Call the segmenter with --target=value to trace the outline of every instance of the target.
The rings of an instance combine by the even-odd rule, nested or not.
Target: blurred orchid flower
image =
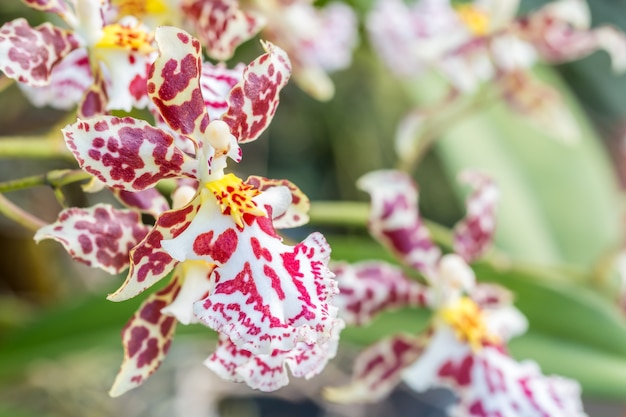
[[[366,22],[372,45],[391,71],[404,78],[416,76],[426,69],[432,68],[444,75],[456,92],[474,92],[486,82],[493,82],[498,92],[511,107],[542,129],[553,132],[555,137],[568,141],[577,140],[578,130],[575,120],[566,108],[558,92],[549,86],[533,78],[528,71],[539,59],[553,64],[579,59],[599,49],[607,51],[611,57],[614,71],[619,72],[626,70],[626,35],[609,25],[591,29],[589,11],[585,0],[560,0],[550,3],[526,16],[516,17],[518,0],[501,1],[483,0],[454,5],[447,0],[421,0],[408,5],[398,0],[384,0],[376,3]],[[403,125],[417,125],[412,119]]]
[[[147,69],[157,53],[152,45],[152,35],[131,15],[115,23],[107,21],[105,17],[109,11],[109,3],[102,0],[77,0],[73,2],[61,0],[46,0],[42,1],[25,1],[28,5],[36,9],[57,14],[65,21],[69,30],[45,23],[33,29],[23,17],[4,24],[0,29],[0,69],[9,77],[17,80],[33,103],[38,106],[49,105],[66,110],[79,103],[79,115],[85,117],[116,109],[130,111],[132,107],[143,108],[148,102],[146,87]]]
[[[132,192],[149,189],[165,178],[191,179],[196,184],[191,195],[157,217],[155,225],[130,252],[130,268],[126,281],[109,299],[121,301],[135,296],[174,271],[171,283],[146,301],[124,330],[125,359],[111,394],[118,395],[139,384],[156,369],[167,351],[174,331],[174,318],[183,323],[199,321],[220,333],[220,345],[207,364],[221,375],[268,391],[286,384],[285,364],[289,365],[296,376],[312,377],[334,355],[339,331],[343,324],[331,302],[338,286],[327,266],[331,250],[321,234],[314,233],[295,246],[286,246],[273,228],[297,226],[307,222],[308,198],[290,182],[251,176],[246,182],[231,173],[225,174],[227,159],[241,160],[239,144],[255,140],[269,126],[278,105],[278,94],[289,78],[291,68],[286,53],[269,43],[263,43],[267,52],[245,68],[239,81],[228,90],[227,107],[216,120],[211,118],[204,92],[216,83],[203,87],[201,49],[199,41],[183,31],[172,27],[159,27],[155,36],[160,52],[150,71],[147,88],[151,99],[168,129],[155,128],[143,121],[127,117],[100,116],[78,122],[63,129],[66,143],[83,168],[111,188]]]
[[[497,188],[488,177],[475,171],[465,171],[460,178],[475,188],[467,201],[467,216],[454,228],[454,254],[441,255],[440,250],[433,244],[417,210],[417,188],[409,176],[398,171],[377,171],[364,175],[357,184],[371,194],[372,201],[369,228],[372,235],[395,254],[403,264],[423,273],[426,285],[410,279],[401,268],[377,261],[367,261],[354,264],[340,263],[333,267],[340,285],[339,303],[347,324],[365,324],[381,311],[407,306],[431,309],[434,313],[430,325],[419,335],[402,334],[394,335],[375,343],[360,354],[355,361],[353,379],[347,386],[326,388],[325,398],[338,402],[367,402],[380,400],[402,381],[418,392],[437,387],[446,387],[457,393],[457,401],[449,410],[453,416],[584,416],[580,400],[580,388],[576,382],[560,377],[542,375],[534,362],[517,362],[506,353],[507,340],[526,331],[527,319],[513,306],[511,294],[502,287],[491,284],[477,284],[473,271],[467,264],[481,255],[490,245],[495,228],[495,208],[498,198]]]
[[[301,88],[316,99],[327,100],[334,95],[334,86],[327,73],[348,67],[351,62],[351,54],[357,43],[357,19],[351,8],[341,3],[331,3],[322,8],[314,7],[309,0],[285,1],[257,1],[240,4],[238,0],[183,0],[183,8],[198,34],[210,57],[220,60],[229,59],[238,45],[261,31],[262,36],[285,50],[292,61],[294,79]],[[224,21],[224,25],[214,25],[213,20]],[[211,18],[199,19],[198,15]]]

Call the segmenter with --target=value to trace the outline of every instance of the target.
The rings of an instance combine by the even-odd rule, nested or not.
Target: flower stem
[[[4,76],[0,76],[0,93],[7,89],[9,87],[14,84],[15,81],[12,79],[8,77]]]
[[[70,160],[75,160],[73,155],[68,150],[63,142],[52,138],[35,138],[27,136],[12,136],[8,137],[0,137],[0,158],[20,158],[43,159],[60,158]]]
[[[26,212],[17,206],[1,194],[0,195],[0,213],[26,228],[33,231],[36,231],[47,224],[47,223],[31,214]]]
[[[0,182],[0,193],[4,193],[38,186],[50,186],[56,189],[71,183],[86,180],[91,178],[91,175],[81,170],[54,170],[47,173],[4,182]]]

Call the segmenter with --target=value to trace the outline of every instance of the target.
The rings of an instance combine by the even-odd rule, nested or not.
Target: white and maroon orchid
[[[79,115],[88,116],[116,109],[130,111],[132,107],[142,108],[147,104],[146,85],[147,69],[156,55],[152,43],[152,35],[133,17],[129,16],[113,24],[104,18],[109,10],[109,1],[99,0],[42,0],[25,2],[31,7],[58,15],[67,23],[67,28],[62,28],[46,23],[33,28],[22,18],[4,24],[0,29],[0,68],[7,76],[16,80],[26,89],[28,96],[36,106],[50,105],[62,109],[67,109],[79,103]]]
[[[345,403],[376,401],[389,394],[396,385],[403,381],[419,392],[438,387],[445,387],[457,393],[457,401],[449,410],[452,416],[478,416],[495,415],[504,417],[529,416],[584,416],[580,399],[580,387],[574,382],[564,378],[542,375],[537,365],[531,362],[517,362],[506,353],[506,343],[512,337],[525,332],[527,325],[526,318],[511,305],[512,297],[504,288],[491,284],[477,284],[473,271],[467,263],[479,257],[490,245],[495,228],[495,208],[497,201],[497,189],[488,177],[475,171],[465,171],[460,178],[474,188],[467,201],[467,215],[454,230],[454,248],[458,253],[443,255],[431,240],[417,210],[417,188],[409,176],[397,171],[378,171],[367,174],[359,180],[359,186],[371,194],[372,201],[369,228],[372,235],[395,254],[403,264],[422,273],[427,284],[412,280],[399,268],[382,262],[368,261],[352,265],[341,263],[333,267],[341,290],[338,300],[342,314],[348,324],[366,324],[381,311],[403,307],[427,308],[433,311],[433,317],[426,331],[418,335],[401,334],[393,335],[375,343],[360,354],[355,361],[352,380],[347,386],[327,388],[324,394],[328,400]]]
[[[241,3],[237,0],[181,0],[184,15],[205,47],[208,55],[216,60],[225,60],[231,57],[238,45],[261,31],[262,36],[285,50],[291,59],[294,79],[301,88],[316,99],[327,100],[334,95],[334,86],[327,73],[348,67],[351,62],[351,54],[357,43],[357,18],[351,8],[339,2],[331,3],[322,8],[314,7],[309,0],[283,1],[254,1]]]
[[[418,76],[427,69],[433,69],[444,75],[451,85],[454,92],[475,92],[486,82],[492,82],[510,107],[542,129],[565,141],[572,141],[578,138],[577,124],[565,106],[558,92],[532,77],[527,71],[539,60],[551,63],[559,63],[579,59],[601,49],[609,52],[615,72],[626,71],[626,35],[612,27],[606,26],[590,29],[589,11],[584,0],[560,0],[550,3],[526,16],[516,17],[519,0],[498,1],[481,0],[455,5],[448,0],[419,0],[408,5],[400,0],[385,0],[377,2],[368,16],[366,24],[372,44],[389,69],[401,78]],[[414,120],[403,124],[414,124]]]
[[[240,144],[255,140],[267,128],[277,108],[280,92],[290,76],[290,62],[282,50],[269,43],[263,43],[267,52],[246,67],[240,77],[235,74],[229,90],[225,110],[220,111],[220,84],[203,85],[200,42],[181,30],[171,27],[159,27],[154,36],[161,52],[151,68],[147,86],[148,94],[167,129],[154,127],[143,121],[127,117],[100,116],[78,122],[63,129],[66,143],[84,169],[110,188],[132,192],[144,191],[166,178],[192,179],[195,183],[191,197],[160,214],[151,230],[130,252],[130,269],[125,282],[109,299],[119,301],[133,297],[174,271],[171,284],[147,300],[124,330],[125,359],[111,394],[119,395],[143,382],[161,363],[173,336],[172,316],[182,323],[201,322],[220,333],[220,346],[207,362],[222,375],[264,390],[276,389],[286,383],[284,365],[289,366],[295,376],[310,377],[319,371],[336,350],[336,339],[342,324],[331,301],[338,289],[327,266],[331,250],[321,234],[315,232],[295,246],[286,246],[273,228],[300,226],[307,220],[308,200],[300,190],[289,182],[252,177],[245,181],[224,172],[228,158],[241,160]],[[212,91],[213,97],[205,97],[205,91]]]

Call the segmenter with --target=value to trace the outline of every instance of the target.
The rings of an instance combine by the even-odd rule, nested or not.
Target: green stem
[[[14,84],[15,81],[12,79],[5,76],[0,76],[0,93],[7,89],[9,87]]]
[[[81,170],[55,170],[47,173],[4,182],[0,182],[0,193],[4,193],[38,186],[50,186],[54,188],[59,188],[68,184],[89,179],[93,177],[91,175]]]
[[[0,213],[26,228],[33,231],[36,231],[47,224],[46,222],[26,212],[17,206],[1,194],[0,195]]]
[[[309,212],[310,224],[315,225],[367,227],[369,216],[369,203],[364,202],[330,201],[314,201]],[[501,271],[515,271],[544,276],[548,273],[555,279],[566,277],[568,281],[584,284],[588,283],[588,272],[568,266],[534,265],[513,260],[505,253],[492,247],[484,256],[481,261]],[[429,231],[434,242],[448,251],[453,250],[453,235],[450,229],[434,222],[422,218]]]
[[[11,136],[9,137],[0,137],[0,158],[22,158],[41,159],[60,158],[75,161],[74,157],[66,147],[63,141],[56,138],[37,138],[26,136]]]

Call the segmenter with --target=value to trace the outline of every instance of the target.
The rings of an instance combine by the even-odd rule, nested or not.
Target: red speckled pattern
[[[47,22],[32,29],[25,19],[19,18],[4,24],[0,29],[0,70],[7,76],[21,83],[33,86],[43,86],[48,84],[53,66],[59,62],[63,57],[73,50],[79,47],[79,42],[71,32],[56,27]]]
[[[129,267],[129,253],[148,233],[149,227],[143,224],[138,213],[130,210],[120,210],[104,204],[99,204],[89,208],[69,208],[62,211],[59,215],[57,221],[38,230],[35,236],[37,242],[46,239],[53,239],[59,242],[75,260],[104,270],[115,275]]]
[[[282,186],[287,188],[291,194],[291,203],[284,213],[274,213],[273,222],[273,226],[277,229],[289,228],[301,226],[307,223],[309,219],[308,212],[310,208],[310,200],[299,187],[287,180],[281,179],[270,179],[259,176],[249,176],[245,183],[252,185],[261,192],[278,186]]]

